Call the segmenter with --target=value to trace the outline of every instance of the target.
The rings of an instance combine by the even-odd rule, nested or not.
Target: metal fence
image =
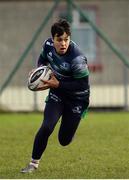
[[[73,2],[81,9],[82,13],[86,14],[99,29],[94,29],[84,17],[80,15],[79,10],[70,7],[73,5],[62,0],[54,10],[55,1],[23,1],[17,2],[13,1],[9,2],[0,1],[0,32],[1,36],[0,47],[0,86],[1,88],[8,78],[9,78],[7,85],[0,96],[0,109],[10,111],[30,111],[43,110],[44,106],[44,102],[48,92],[47,90],[40,92],[32,92],[27,89],[27,84],[28,72],[35,66],[37,58],[41,50],[42,43],[46,38],[50,36],[50,28],[55,19],[59,17],[70,18],[70,14],[71,12],[72,39],[76,41],[87,56],[90,70],[91,95],[90,100],[90,107],[113,108],[120,107],[129,110],[129,78],[128,59],[125,58],[129,56],[129,16],[128,12],[129,8],[129,2],[125,0],[109,0],[102,1],[100,0],[85,0]],[[42,21],[45,25],[39,36],[35,36],[38,28],[41,27]],[[104,35],[96,32],[98,30],[105,33],[108,43],[108,45],[101,36]],[[9,75],[13,70],[17,63],[18,65],[10,82]],[[114,52],[113,47],[118,50],[118,54]],[[30,43],[34,45],[28,50]],[[18,60],[23,58],[23,62]],[[36,41],[33,43],[33,41],[36,37]],[[111,11],[112,17],[110,14]],[[28,53],[26,53],[27,49]]]

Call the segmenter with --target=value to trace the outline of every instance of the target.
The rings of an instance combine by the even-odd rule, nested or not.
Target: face
[[[55,35],[53,40],[54,42],[54,46],[56,50],[56,52],[60,55],[62,55],[66,53],[69,46],[70,40],[70,36],[68,36],[64,31],[64,34],[63,35],[58,37],[57,34]]]

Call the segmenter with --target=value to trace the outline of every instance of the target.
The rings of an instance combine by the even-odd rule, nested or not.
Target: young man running
[[[87,111],[89,104],[89,96],[90,92],[89,81],[89,73],[87,63],[87,59],[84,54],[80,51],[79,47],[70,39],[71,35],[70,26],[68,22],[64,19],[60,19],[60,20],[54,23],[51,28],[51,33],[52,37],[46,40],[43,45],[42,51],[39,57],[38,61],[37,66],[48,65],[50,66],[53,72],[51,79],[45,82],[46,88],[50,88],[48,97],[46,101],[46,104],[44,112],[44,117],[43,122],[35,137],[33,146],[32,157],[30,162],[28,166],[21,170],[22,173],[26,173],[31,172],[37,169],[41,158],[46,148],[49,136],[51,135],[57,123],[61,116],[61,124],[59,130],[58,136],[59,142],[62,146],[68,145],[72,140],[79,125],[82,115]]]

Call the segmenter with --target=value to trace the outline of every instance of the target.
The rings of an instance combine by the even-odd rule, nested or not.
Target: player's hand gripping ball
[[[36,91],[41,88],[43,88],[44,85],[45,87],[45,85],[42,80],[49,80],[52,72],[50,68],[47,66],[42,66],[37,68],[31,73],[30,74],[28,80],[28,88],[32,91]]]

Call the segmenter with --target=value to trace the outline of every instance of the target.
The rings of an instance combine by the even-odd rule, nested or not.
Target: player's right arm
[[[42,49],[37,61],[37,67],[44,66],[42,65],[47,65],[47,60],[46,62],[47,57],[46,56],[46,51],[45,53],[46,49],[46,40],[43,44]]]
[[[36,63],[36,67],[32,69],[29,73],[29,77],[31,75],[36,68],[44,65],[47,65],[45,52],[46,48],[46,41],[43,42],[45,43],[43,43],[41,52],[38,58]]]

